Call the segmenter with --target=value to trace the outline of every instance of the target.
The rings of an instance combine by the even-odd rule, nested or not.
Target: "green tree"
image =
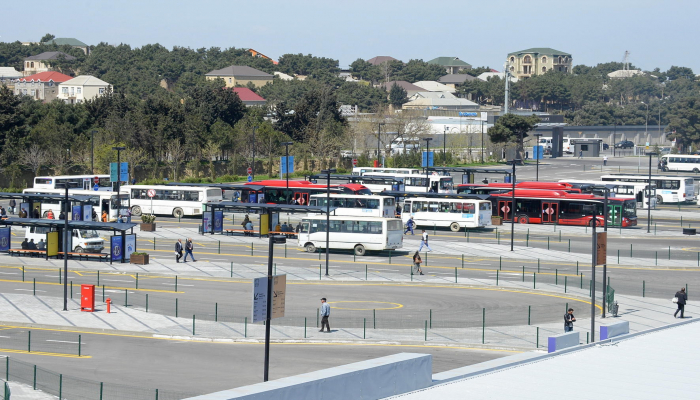
[[[20,98],[14,95],[10,89],[4,85],[0,85],[0,166],[6,166],[12,162],[16,161],[19,154],[25,147],[26,139],[24,135],[24,119],[21,108]]]
[[[493,126],[489,128],[487,132],[491,141],[495,143],[516,143],[520,159],[522,157],[523,147],[523,143],[529,132],[533,130],[537,123],[539,123],[539,119],[536,115],[528,116],[522,116],[509,113],[499,118]]]
[[[389,103],[396,108],[400,108],[404,103],[408,102],[407,94],[406,90],[399,86],[394,82],[390,89],[389,96]]]
[[[48,33],[41,38],[40,43],[44,43],[49,41],[55,39],[55,35]]]

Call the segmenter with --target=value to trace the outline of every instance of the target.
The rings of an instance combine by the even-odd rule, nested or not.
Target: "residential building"
[[[415,94],[415,93],[425,91],[422,87],[417,86],[406,81],[390,81],[379,85],[384,88],[388,93],[391,89],[394,83],[405,90],[409,98]]]
[[[41,72],[41,73],[21,78],[15,83],[14,92],[17,95],[31,96],[34,99],[49,102],[57,98],[59,90],[59,85],[64,82],[71,80],[73,77],[54,71]]]
[[[450,86],[434,81],[420,81],[412,84],[422,88],[426,91],[431,92],[446,92],[451,93],[455,91],[454,86]]]
[[[476,77],[466,74],[448,74],[441,77],[438,81],[439,82],[454,88],[458,85],[466,82],[471,81],[476,79]]]
[[[369,63],[376,66],[387,62],[394,61],[401,61],[390,56],[376,56],[366,61]]]
[[[99,96],[104,95],[107,91],[111,91],[111,86],[110,84],[90,75],[81,75],[64,82],[59,85],[59,89],[58,98],[70,104],[75,104],[84,102],[84,101],[93,99]]]
[[[261,53],[254,49],[250,48],[246,49],[253,57],[263,58],[269,60],[274,64],[277,65],[278,63],[278,61],[274,60],[267,56]]]
[[[282,80],[289,81],[294,79],[294,77],[285,73],[277,71],[272,73],[275,75],[273,76],[275,76]]]
[[[405,109],[442,110],[467,110],[471,111],[480,109],[478,104],[469,100],[461,98],[458,98],[450,93],[440,92],[420,92],[411,97],[410,101],[403,104],[402,108]]]
[[[241,100],[246,106],[262,106],[266,104],[266,100],[254,92],[250,89],[246,87],[236,87],[232,89],[238,96]]]
[[[67,45],[81,49],[86,55],[89,55],[90,49],[88,45],[81,41],[74,38],[56,38],[42,43],[47,44],[55,44],[59,46],[63,45]]]
[[[438,57],[426,62],[429,64],[436,64],[441,66],[445,68],[447,74],[456,74],[462,71],[471,69],[471,65],[461,60],[457,57]]]
[[[618,79],[627,78],[632,77],[636,75],[641,75],[644,73],[640,70],[632,70],[625,69],[621,70],[617,70],[607,74],[609,78]]]
[[[24,75],[20,72],[16,71],[14,67],[0,67],[0,83],[5,85],[12,89],[13,89],[16,81]]]
[[[75,57],[59,51],[53,51],[51,52],[46,52],[36,55],[28,57],[24,60],[24,68],[23,75],[28,76],[52,70],[51,63],[63,59],[69,61],[75,60],[77,58]]]
[[[573,73],[572,68],[572,58],[571,54],[548,48],[531,48],[525,50],[509,53],[507,59],[507,63],[511,73],[518,78],[525,78],[546,73],[551,70],[567,73]]]
[[[236,66],[232,65],[232,66],[217,70],[213,70],[205,75],[207,80],[223,79],[225,83],[226,87],[246,86],[248,83],[252,83],[256,87],[261,87],[268,83],[272,83],[273,79],[273,75],[267,73],[247,66]]]

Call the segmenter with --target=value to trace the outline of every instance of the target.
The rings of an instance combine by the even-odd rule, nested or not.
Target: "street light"
[[[511,179],[512,185],[511,212],[511,251],[514,251],[514,233],[515,211],[515,191],[516,171],[515,167],[517,163],[523,161],[520,159],[514,159],[510,162],[512,162],[512,172]],[[505,209],[504,212],[505,215]]]
[[[479,121],[481,122],[481,163],[484,164],[484,135],[483,120]]]
[[[118,154],[117,161],[117,182],[116,186],[117,196],[117,219],[121,214],[121,204],[120,193],[121,173],[120,152],[126,149],[123,147],[112,147],[112,150],[116,150]]]
[[[591,266],[592,270],[591,275],[591,333],[590,331],[591,342],[595,342],[595,311],[596,297],[595,299],[596,291],[596,274],[595,269],[597,262],[597,236],[596,232],[597,220],[597,215],[596,204],[584,206],[584,211],[589,211],[592,217],[591,221],[592,231],[592,262]]]
[[[651,201],[651,191],[652,183],[651,179],[652,163],[652,157],[657,155],[659,154],[654,152],[650,152],[645,154],[649,156],[649,161],[648,178],[649,176],[648,185],[648,190],[649,192],[647,208],[648,208],[647,229],[647,233],[650,233],[650,223]],[[645,196],[646,198],[646,193]]]
[[[448,129],[448,126],[446,125],[444,126],[443,137],[443,166],[446,166],[446,133]]]
[[[267,382],[269,373],[269,359],[270,337],[270,328],[272,316],[273,300],[272,291],[273,293],[273,250],[274,244],[286,244],[286,237],[282,235],[269,235],[268,261],[267,282],[267,297],[266,295],[267,308],[265,328],[265,343],[264,366],[264,381]]]
[[[335,173],[336,169],[332,169],[322,170],[321,173],[327,175],[327,188],[326,192],[327,196],[326,206],[327,204],[326,214],[327,218],[326,223],[326,267],[325,276],[329,276],[329,242],[330,220],[330,181],[331,173]]]
[[[426,189],[426,193],[429,192],[430,183],[428,173],[429,173],[430,155],[429,148],[429,144],[432,139],[433,138],[423,138],[426,142],[426,147],[425,168]]]
[[[604,210],[603,214],[604,224],[604,232],[607,232],[608,228],[608,201],[610,189],[608,186],[593,186],[592,189],[604,190]],[[605,311],[607,295],[607,257],[603,266],[603,303],[602,318],[606,318],[606,311]],[[597,251],[597,237],[596,239],[596,247],[594,248],[594,252]],[[622,219],[619,221],[622,222]]]
[[[254,125],[253,129],[252,140],[252,157],[251,174],[251,178],[254,182],[254,178],[255,158],[255,133],[258,127]]]
[[[536,158],[536,181],[539,181],[539,171],[538,173],[539,167],[539,155],[540,157],[539,149],[540,137],[544,135],[541,133],[535,133],[534,135],[536,138],[536,143],[535,148],[533,152]]]
[[[377,139],[378,137],[377,146],[377,157],[376,166],[374,167],[379,167],[380,165],[380,144],[381,130],[381,126],[386,124],[384,123],[378,123],[378,132]]]
[[[280,145],[284,145],[286,149],[285,165],[286,177],[286,194],[285,198],[286,200],[286,204],[290,204],[289,197],[289,153],[288,149],[290,145],[293,145],[293,142],[284,142]]]

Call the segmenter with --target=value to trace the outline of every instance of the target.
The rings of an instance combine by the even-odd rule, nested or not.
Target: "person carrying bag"
[[[420,266],[422,262],[422,260],[418,251],[416,251],[413,257],[413,273],[415,274],[424,275]]]

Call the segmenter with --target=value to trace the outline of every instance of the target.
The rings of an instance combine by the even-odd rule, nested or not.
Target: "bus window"
[[[384,207],[391,207],[395,206],[395,200],[392,198],[387,198],[383,200],[384,202]]]
[[[365,200],[366,204],[366,208],[373,209],[378,209],[379,207],[379,199],[367,199]]]
[[[454,203],[451,203],[452,208],[451,211],[453,213],[462,213],[462,203],[456,202],[452,202]]]
[[[468,214],[474,214],[475,212],[475,204],[471,203],[463,203],[463,211],[461,212]]]
[[[438,212],[438,203],[434,201],[430,201],[429,204],[429,209],[426,211],[431,212]]]
[[[439,203],[439,211],[442,212],[450,212],[451,210],[451,203],[447,202],[443,202]]]
[[[411,203],[407,202],[405,202],[403,208],[403,212],[406,213],[410,213],[411,211]]]

